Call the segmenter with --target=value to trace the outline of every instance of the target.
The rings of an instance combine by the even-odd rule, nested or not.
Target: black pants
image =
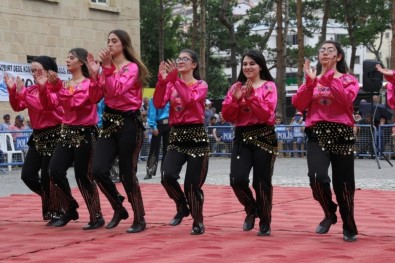
[[[166,155],[163,165],[163,170],[161,182],[170,198],[173,199],[176,205],[177,211],[182,211],[188,209],[188,205],[195,224],[203,223],[203,210],[204,194],[202,188],[207,176],[208,168],[208,162],[209,158],[208,155],[200,157],[193,157],[184,153],[179,152],[175,150],[169,150]],[[182,166],[187,162],[184,185],[184,193],[182,190],[178,181]]]
[[[240,142],[236,142],[232,150],[230,174],[230,184],[235,194],[239,201],[244,207],[246,214],[252,214],[256,213],[260,219],[259,225],[270,227],[271,221],[272,202],[273,190],[272,183],[273,169],[276,157],[276,155],[263,150],[257,146],[247,145]],[[253,168],[253,180],[252,185],[255,191],[255,200],[249,185],[249,175],[252,168]]]
[[[170,126],[167,124],[159,124],[157,125],[158,131],[158,135],[152,135],[149,154],[147,162],[147,175],[156,175],[160,151],[160,146],[162,141],[162,157],[161,168],[160,170],[162,171],[163,164],[163,160],[164,160],[167,152],[168,140],[169,142]]]
[[[328,174],[329,165],[331,164],[332,170],[333,187],[337,202],[338,203],[343,223],[343,230],[356,234],[358,233],[354,218],[354,199],[355,187],[354,164],[354,158],[353,154],[346,155],[329,153],[322,150],[317,141],[311,140],[308,139],[307,144],[308,175],[310,179],[310,185],[312,189],[314,199],[319,202],[324,212],[326,218],[335,214],[337,206],[332,200],[332,195],[330,187],[331,180]]]
[[[21,178],[28,188],[39,195],[42,201],[42,215],[44,220],[49,220],[53,217],[59,217],[61,213],[61,205],[57,197],[56,192],[57,190],[53,182],[50,178],[48,171],[49,164],[52,156],[45,155],[41,155],[32,144],[28,150],[27,154],[25,158],[24,164],[22,169]]]
[[[101,190],[105,195],[109,201],[114,211],[121,209],[123,206],[116,188],[110,177],[110,171],[115,157],[119,155],[119,165],[120,179],[123,185],[129,201],[132,206],[134,214],[134,222],[141,222],[144,218],[145,213],[143,203],[141,191],[137,177],[137,167],[139,154],[143,140],[143,129],[140,123],[135,119],[130,116],[124,117],[124,124],[119,130],[107,137],[99,137],[93,159],[93,175],[97,182]]]
[[[71,194],[71,189],[67,177],[67,171],[74,162],[75,177],[79,189],[83,197],[89,212],[91,222],[95,222],[97,218],[102,217],[99,196],[96,184],[93,179],[92,174],[92,163],[93,149],[95,141],[94,135],[87,129],[85,135],[86,142],[82,142],[78,147],[70,147],[60,142],[55,148],[53,156],[49,165],[49,172],[55,183],[60,190],[59,197],[66,212],[69,212],[78,208],[78,204]]]

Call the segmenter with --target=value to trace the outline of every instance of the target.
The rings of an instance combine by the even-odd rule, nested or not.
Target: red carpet
[[[175,212],[174,204],[167,196],[160,184],[141,184],[146,212],[147,230],[137,234],[129,234],[125,232],[132,222],[132,218],[121,222],[117,228],[110,230],[103,228],[91,231],[83,231],[82,227],[89,221],[87,211],[78,190],[73,190],[74,195],[80,204],[80,219],[62,228],[46,227],[44,222],[40,220],[40,199],[34,195],[16,195],[0,198],[0,262],[224,262],[342,262],[350,260],[354,262],[395,262],[395,191],[360,190],[356,192],[355,212],[356,222],[359,228],[358,242],[348,243],[342,240],[342,223],[340,217],[338,223],[332,227],[328,234],[318,235],[314,233],[316,225],[322,220],[323,215],[318,204],[312,198],[310,188],[298,188],[275,187],[272,223],[272,235],[268,237],[256,237],[258,220],[254,230],[247,232],[242,231],[242,225],[245,215],[230,187],[205,185],[205,203],[204,210],[206,233],[201,236],[191,236],[191,216],[184,220],[180,226],[172,227],[167,225]],[[112,216],[112,210],[106,199],[101,195],[103,213],[108,222]],[[133,214],[130,205],[125,203],[130,214]],[[118,183],[118,188],[122,191],[122,186]]]

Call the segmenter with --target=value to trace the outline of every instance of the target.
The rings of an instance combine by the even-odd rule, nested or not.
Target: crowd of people
[[[122,30],[114,30],[108,33],[107,46],[101,49],[98,58],[84,48],[73,48],[68,53],[66,63],[71,76],[70,80],[59,80],[56,63],[49,56],[40,56],[34,59],[31,69],[35,84],[25,88],[20,78],[4,74],[11,106],[16,112],[27,109],[31,123],[32,134],[28,142],[29,148],[22,170],[22,179],[28,187],[42,198],[42,216],[48,226],[63,227],[73,220],[77,220],[79,204],[73,196],[67,178],[67,170],[73,165],[78,186],[90,215],[90,220],[82,229],[89,230],[104,227],[108,229],[117,227],[120,222],[129,218],[129,211],[123,204],[125,197],[120,194],[110,176],[115,157],[119,160],[120,179],[133,212],[133,221],[127,233],[137,233],[146,230],[145,212],[142,193],[136,176],[139,157],[144,140],[145,128],[151,129],[152,136],[146,169],[146,180],[155,176],[159,167],[161,182],[169,198],[174,201],[175,213],[169,222],[169,226],[177,226],[188,216],[193,217],[191,235],[205,234],[203,208],[205,200],[202,187],[208,174],[210,153],[227,143],[231,143],[229,181],[235,196],[245,211],[245,218],[242,225],[243,231],[251,231],[259,217],[258,236],[269,236],[271,231],[273,192],[272,180],[276,158],[286,147],[300,156],[307,150],[308,175],[313,196],[322,209],[324,217],[315,230],[317,234],[326,234],[337,221],[337,209],[343,222],[343,241],[356,242],[358,231],[354,216],[354,195],[355,189],[354,158],[356,134],[353,104],[359,89],[358,80],[348,72],[343,49],[337,41],[325,41],[319,46],[317,67],[313,67],[307,59],[304,64],[305,81],[291,100],[297,112],[288,125],[284,126],[281,117],[276,116],[277,88],[261,50],[248,50],[241,58],[241,68],[236,82],[231,85],[222,104],[221,112],[217,114],[207,96],[209,88],[207,83],[200,79],[198,54],[190,49],[182,49],[175,60],[160,61],[155,91],[152,99],[143,98],[143,87],[150,76],[149,71],[134,50],[128,33]],[[388,104],[395,109],[395,72],[378,66],[377,70],[388,79]],[[113,210],[112,220],[106,225],[99,198],[99,190],[105,195]],[[185,164],[186,168],[183,186],[179,183],[180,173]],[[18,114],[14,125],[20,130],[23,119]],[[4,115],[5,123],[2,127],[9,126],[10,115]],[[158,165],[161,144],[163,152],[161,166]],[[99,128],[98,104],[102,114]],[[331,181],[337,202],[332,198]],[[328,172],[329,164],[332,166],[332,178]],[[250,173],[252,169],[252,190],[250,186]],[[212,142],[216,149],[209,147]]]

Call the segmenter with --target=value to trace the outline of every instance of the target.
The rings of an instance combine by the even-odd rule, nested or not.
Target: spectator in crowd
[[[212,103],[211,102],[209,99],[206,99],[205,104],[205,124],[206,128],[208,126],[212,116],[213,116],[213,113],[210,108],[211,108]]]
[[[211,153],[213,153],[215,149],[216,140],[215,139],[213,133],[213,131],[215,127],[217,122],[217,118],[215,116],[211,116],[210,119],[210,121],[207,127],[207,132],[209,140],[210,148]]]
[[[227,122],[223,117],[221,112],[217,115],[219,115],[219,121],[215,124],[215,128],[213,129],[212,134],[215,140],[214,152],[218,154],[222,150],[227,153],[230,153],[230,150],[232,146],[233,136],[233,129],[231,123]],[[221,146],[225,147],[221,149],[220,150]]]
[[[284,124],[281,116],[276,116],[275,123],[275,130],[277,138],[278,146],[278,150],[279,154],[278,157],[285,157],[284,147],[284,143],[287,141],[289,132],[288,129]]]
[[[302,112],[298,111],[292,119],[290,124],[292,127],[291,126],[293,137],[293,141],[292,143],[293,147],[293,152],[291,156],[296,157],[298,156],[301,157],[304,155],[302,151],[304,151],[305,147],[305,135],[304,131],[305,123],[303,119],[303,115]]]
[[[147,116],[148,112],[149,104],[149,99],[146,97],[143,98],[141,109],[140,107],[141,116]]]
[[[21,115],[17,115],[15,118],[15,122],[14,124],[9,126],[8,129],[11,133],[12,132],[13,139],[15,142],[16,138],[17,137],[21,137],[26,135],[20,131],[23,131],[28,129],[28,128],[24,123],[24,117]]]
[[[217,121],[219,120],[219,114],[217,114],[216,109],[215,107],[211,107],[210,110],[212,111],[212,115],[216,117]]]
[[[0,125],[4,127],[4,130],[8,130],[8,128],[11,124],[10,118],[10,114],[4,114],[3,117],[4,123],[3,123]]]
[[[147,173],[144,179],[150,179],[156,175],[157,168],[158,164],[161,145],[162,145],[162,156],[161,167],[160,171],[162,172],[163,161],[166,156],[168,143],[170,132],[169,119],[169,115],[170,103],[167,103],[164,108],[158,109],[153,105],[153,99],[149,100],[148,116],[148,124],[151,130],[152,135],[151,140],[150,149],[148,157],[146,169]]]

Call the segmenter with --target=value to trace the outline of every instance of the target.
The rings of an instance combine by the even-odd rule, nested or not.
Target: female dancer
[[[205,227],[203,223],[203,206],[204,196],[201,188],[205,181],[208,169],[209,150],[208,138],[204,126],[204,121],[205,103],[208,87],[205,81],[200,80],[198,58],[197,54],[193,50],[186,49],[181,51],[175,63],[173,61],[161,62],[159,68],[158,80],[154,94],[153,101],[156,108],[161,108],[165,107],[166,103],[170,101],[170,106],[169,121],[171,128],[167,153],[162,168],[162,177],[161,182],[168,194],[170,198],[174,200],[176,204],[177,213],[171,221],[170,225],[175,226],[181,223],[182,219],[190,214],[193,216],[192,235],[199,235],[205,233]],[[185,163],[187,163],[184,186],[185,196],[177,180],[180,178],[179,174],[182,168]]]
[[[274,126],[275,120],[275,110],[277,102],[277,92],[275,84],[271,75],[267,67],[265,59],[261,52],[256,50],[251,50],[244,54],[241,61],[242,65],[237,82],[230,88],[223,103],[222,112],[224,118],[228,121],[234,123],[236,127],[235,131],[234,144],[232,151],[231,160],[230,183],[236,196],[247,214],[243,226],[243,231],[249,231],[253,229],[256,217],[260,217],[258,236],[269,236],[271,231],[270,225],[271,221],[272,199],[272,182],[273,168],[276,157],[277,149],[277,143]],[[255,200],[249,186],[249,174],[252,167],[253,169],[253,180],[252,184],[256,195]]]
[[[98,82],[98,87],[91,87],[90,92],[91,101],[97,103],[104,96],[105,106],[103,116],[103,125],[101,129],[93,160],[93,174],[100,188],[106,196],[114,210],[114,214],[110,223],[106,225],[107,229],[116,227],[122,219],[128,219],[128,211],[121,205],[124,198],[120,196],[110,177],[110,171],[115,157],[119,155],[119,164],[120,178],[133,209],[134,219],[132,226],[126,232],[135,233],[143,231],[146,227],[145,214],[141,192],[136,174],[139,154],[142,145],[144,128],[139,110],[142,104],[142,86],[149,74],[147,69],[143,63],[138,57],[132,46],[131,39],[128,33],[122,30],[112,30],[108,36],[108,47],[100,50],[100,58],[102,62],[102,73],[98,76],[100,66],[90,53],[88,59],[93,79]]]
[[[97,129],[96,125],[98,120],[96,104],[90,102],[89,95],[89,87],[91,83],[89,79],[89,72],[86,64],[87,50],[80,48],[75,48],[70,50],[66,61],[68,69],[73,77],[68,81],[61,81],[55,72],[50,71],[47,78],[43,75],[43,84],[48,79],[48,87],[43,86],[40,92],[40,98],[45,107],[50,108],[55,104],[59,103],[63,106],[64,112],[62,128],[59,142],[56,147],[53,156],[49,165],[49,170],[50,174],[60,191],[60,197],[64,204],[65,214],[56,222],[53,225],[57,227],[65,226],[70,220],[77,220],[79,216],[77,212],[78,204],[76,200],[72,197],[70,186],[66,176],[68,168],[74,163],[74,167],[75,175],[78,186],[88,208],[90,216],[90,221],[87,225],[83,227],[84,230],[95,229],[104,225],[104,220],[102,215],[97,187],[92,178],[91,167],[91,161],[94,146],[97,134]],[[56,100],[51,94],[56,93]]]
[[[353,113],[353,102],[357,95],[359,88],[358,82],[356,78],[347,73],[347,68],[344,52],[339,42],[328,40],[321,44],[318,55],[319,63],[317,71],[310,66],[310,61],[306,60],[304,66],[306,81],[292,98],[292,103],[298,110],[303,111],[307,110],[306,120],[307,150],[308,175],[310,179],[310,184],[314,198],[319,202],[324,212],[325,217],[316,229],[316,233],[321,234],[327,233],[332,225],[337,222],[336,211],[338,204],[343,222],[343,237],[344,241],[352,242],[357,240],[357,229],[354,218],[354,195],[355,191],[354,160],[354,139],[353,128],[354,124]],[[332,194],[330,186],[331,179],[328,174],[328,170],[330,163],[332,167],[332,175],[334,192],[336,196],[337,204],[332,201]]]
[[[395,86],[394,88],[395,82],[395,75],[393,70],[381,68],[383,67],[379,64],[377,64],[376,67],[377,71],[378,71],[384,75],[385,79],[389,82],[386,87],[387,87],[387,102],[391,109],[395,109]]]
[[[54,105],[50,108],[44,110],[39,97],[39,87],[37,83],[37,76],[40,74],[48,75],[48,71],[58,72],[57,64],[48,56],[39,56],[34,59],[31,66],[31,70],[35,84],[25,88],[23,82],[18,76],[15,82],[15,79],[5,74],[5,80],[9,93],[9,101],[14,111],[21,111],[27,108],[33,131],[28,142],[29,147],[22,170],[22,179],[27,186],[34,192],[41,196],[42,204],[42,214],[44,220],[49,220],[47,227],[52,225],[62,216],[61,205],[56,196],[56,189],[48,174],[48,168],[51,157],[58,140],[58,135],[60,131],[60,125],[62,120],[63,110],[60,105]]]

